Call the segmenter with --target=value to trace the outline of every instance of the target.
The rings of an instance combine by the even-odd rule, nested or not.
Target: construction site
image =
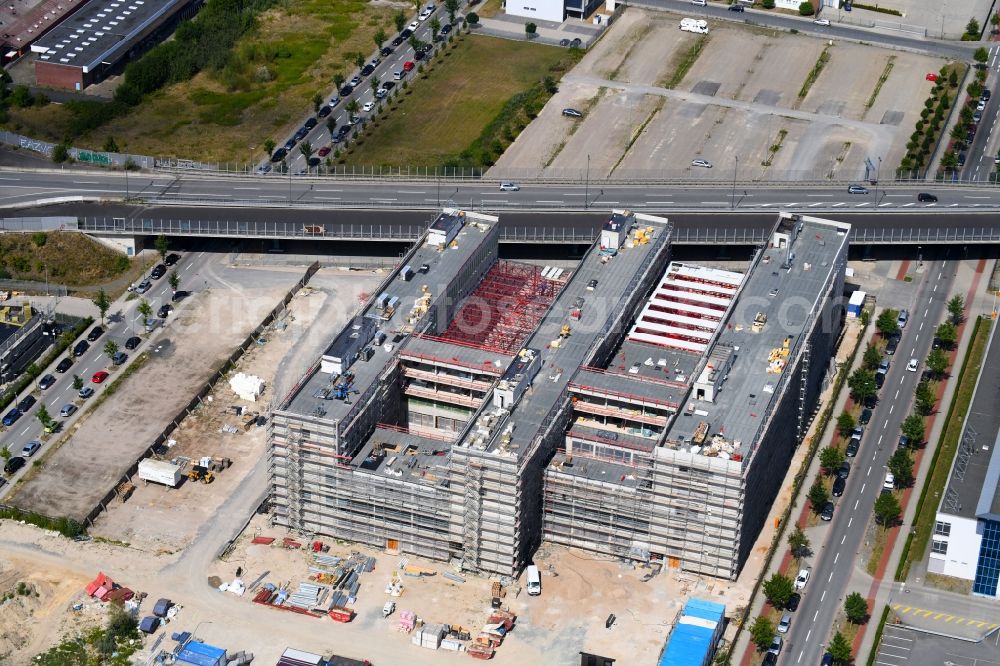
[[[571,270],[499,260],[497,217],[446,208],[279,405],[267,431],[273,523],[305,536],[330,536],[386,551],[448,562],[457,571],[516,577],[544,540],[619,558],[733,580],[745,562],[812,415],[842,322],[848,225],[805,216],[779,214],[768,245],[758,250],[745,273],[672,262],[669,220],[617,210],[605,222],[600,238]]]

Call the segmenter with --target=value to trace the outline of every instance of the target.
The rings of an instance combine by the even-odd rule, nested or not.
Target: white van
[[[690,0],[691,4],[701,6],[707,6],[707,0]]]
[[[526,570],[527,591],[530,596],[537,596],[541,594],[541,589],[540,574],[536,565],[529,565]]]

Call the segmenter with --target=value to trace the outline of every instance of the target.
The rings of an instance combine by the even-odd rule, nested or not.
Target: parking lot
[[[179,303],[163,324],[140,349],[148,356],[140,370],[125,380],[116,393],[47,444],[44,461],[15,489],[10,501],[16,506],[52,516],[83,518],[112,487],[115,481],[153,440],[210,375],[300,277],[303,270],[266,271],[229,269],[215,256],[196,273],[185,278],[184,288],[192,294]],[[107,381],[112,383],[117,375],[115,370]],[[52,452],[58,440],[64,442]]]
[[[903,627],[887,624],[874,662],[880,666],[921,666],[931,664],[940,664],[950,666],[1000,666],[1000,635],[996,632],[979,643],[922,633]]]
[[[785,180],[858,180],[865,176],[866,158],[877,170],[880,159],[886,169],[894,169],[905,153],[905,144],[932,85],[924,79],[927,72],[938,72],[944,60],[850,43],[723,23],[711,25],[707,37],[678,30],[680,15],[630,8],[578,65],[562,79],[559,92],[499,160],[490,175],[513,180],[535,176],[601,179],[666,178]],[[582,120],[562,115],[566,107],[583,111]],[[709,161],[712,169],[690,165],[694,159]]]

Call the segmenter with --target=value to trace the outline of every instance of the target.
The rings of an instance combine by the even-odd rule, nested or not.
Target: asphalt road
[[[1000,111],[1000,99],[991,98],[982,111],[982,118],[977,124],[977,130],[970,145],[963,151],[966,155],[966,162],[960,173],[962,179],[968,181],[987,181],[996,170],[994,159],[1000,148],[1000,132],[995,132]],[[988,77],[985,87],[996,91],[997,75],[1000,70],[1000,43],[990,47]]]
[[[323,104],[338,100],[327,118],[317,118],[318,124],[299,142],[294,140],[294,131],[285,139],[295,145],[288,152],[286,160],[291,173],[301,173],[307,170],[306,160],[300,149],[303,142],[308,142],[317,153],[322,147],[335,147],[327,123],[330,117],[334,119],[336,128],[367,122],[375,113],[374,109],[364,111],[364,104],[371,103],[377,107],[379,101],[375,96],[375,90],[387,81],[396,87],[417,76],[416,68],[420,63],[416,61],[414,48],[405,39],[398,46],[391,46],[394,35],[386,40],[385,47],[394,50],[383,58],[379,52],[368,54],[368,63],[375,62],[373,58],[379,59],[374,71],[370,76],[362,76],[359,69],[349,73],[348,81],[356,75],[361,81],[348,96],[341,97],[338,89],[329,90]],[[448,21],[448,14],[440,5],[427,19],[420,21],[415,14],[411,19],[418,26],[411,32],[420,42],[432,43],[431,21],[436,17],[444,26]],[[351,114],[345,109],[351,100],[356,100],[360,106],[352,121]],[[413,71],[405,74],[403,65],[408,61],[415,63]],[[269,159],[257,166],[258,172],[272,164]],[[404,72],[401,80],[394,79],[393,72]],[[373,77],[377,78],[381,85],[372,87]],[[323,159],[317,154],[313,159]]]
[[[431,210],[447,205],[494,210],[571,211],[620,208],[657,211],[684,210],[738,210],[798,208],[806,212],[838,211],[961,208],[1000,208],[1000,186],[947,186],[935,183],[867,185],[868,194],[850,194],[846,185],[778,183],[727,183],[718,181],[660,184],[562,183],[524,183],[517,192],[502,192],[494,181],[406,181],[295,177],[272,174],[257,177],[184,174],[58,171],[38,171],[0,168],[0,208],[31,206],[41,202],[54,203],[65,197],[81,197],[98,200],[130,198],[147,204],[224,205],[231,207],[292,206],[324,208]],[[918,192],[932,192],[940,198],[938,203],[917,202]]]
[[[121,367],[102,384],[95,384],[90,380],[95,372],[109,369],[110,361],[103,349],[108,340],[115,341],[121,351],[129,355],[129,362],[133,361],[135,356],[146,350],[148,337],[144,332],[142,317],[136,310],[141,300],[126,301],[124,296],[112,303],[104,332],[80,358],[73,358],[71,347],[40,375],[51,374],[56,378],[55,384],[42,392],[36,384],[17,397],[12,406],[26,395],[33,394],[39,401],[12,425],[0,431],[0,448],[8,448],[16,457],[27,442],[40,439],[43,427],[37,418],[38,407],[44,404],[51,417],[62,424],[61,432],[67,430],[126,366]],[[183,254],[172,270],[176,270],[181,278],[181,289],[187,291],[199,291],[198,285],[185,283],[185,278],[197,274],[211,257],[199,252],[196,256]],[[62,407],[77,400],[77,392],[72,386],[74,374],[84,379],[84,384],[95,389],[95,395],[86,400],[72,416],[63,419],[59,415]],[[153,286],[143,297],[154,309],[153,318],[162,303],[170,303],[172,293],[166,276],[153,281]],[[55,365],[65,357],[73,359],[73,366],[64,374],[55,372]],[[13,483],[31,465],[31,458],[24,469],[8,479],[9,483],[0,489],[0,497],[6,495]],[[126,350],[123,343],[134,334],[140,336],[144,341],[134,350]],[[44,455],[46,442],[36,456]],[[176,308],[183,307],[183,301],[174,304]],[[78,339],[85,340],[89,329]],[[60,436],[56,434],[51,436],[50,443]]]
[[[825,8],[820,17],[832,21],[830,26],[815,26],[811,17],[801,17],[756,10],[751,8],[741,13],[729,12],[726,5],[712,3],[705,7],[694,5],[688,0],[640,0],[628,4],[672,11],[694,17],[739,22],[785,30],[795,29],[802,33],[828,39],[845,39],[915,52],[963,60],[971,62],[973,51],[983,43],[935,40],[902,32],[894,32],[882,29],[874,30],[837,22],[840,16],[834,9]]]
[[[897,352],[890,358],[891,364],[885,383],[879,393],[879,402],[864,434],[858,455],[851,460],[852,468],[844,495],[834,499],[836,506],[833,520],[826,524],[827,535],[822,546],[815,544],[816,554],[811,564],[811,577],[788,634],[780,663],[811,666],[820,663],[831,628],[847,594],[855,590],[866,596],[867,590],[850,589],[851,575],[863,546],[867,525],[884,480],[887,460],[896,449],[901,423],[909,413],[914,391],[924,366],[923,361],[930,351],[935,327],[943,321],[954,278],[955,263],[946,260],[926,262],[908,324],[904,329]],[[920,359],[921,364],[917,372],[907,372],[907,362],[912,358]]]

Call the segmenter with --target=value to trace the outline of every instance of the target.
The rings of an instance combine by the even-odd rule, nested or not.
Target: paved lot
[[[698,36],[678,30],[679,15],[630,8],[576,68],[564,77],[559,92],[495,165],[492,176],[511,179],[540,175],[586,178],[588,154],[590,179],[650,176],[731,180],[738,156],[740,177],[764,180],[861,179],[865,174],[865,159],[877,166],[880,156],[887,170],[896,166],[905,152],[905,143],[932,84],[923,80],[926,72],[939,70],[943,60],[758,28],[714,24],[702,50],[675,89],[665,89]],[[798,94],[824,51],[830,58],[803,98]],[[564,119],[559,112],[568,105],[585,112],[583,120]],[[713,162],[713,170],[689,166],[695,158]]]
[[[876,666],[1000,666],[1000,647],[996,633],[981,643],[975,643],[921,633],[900,626],[887,625],[875,661]]]
[[[126,380],[113,396],[70,429],[68,441],[46,458],[42,467],[18,489],[13,504],[54,516],[70,516],[78,519],[87,514],[121,474],[149,444],[181,407],[185,405],[211,373],[245,337],[301,275],[301,270],[272,271],[232,270],[212,261],[198,275],[187,279],[188,288],[194,292],[168,319],[166,325],[143,346],[150,358],[141,370]]]

